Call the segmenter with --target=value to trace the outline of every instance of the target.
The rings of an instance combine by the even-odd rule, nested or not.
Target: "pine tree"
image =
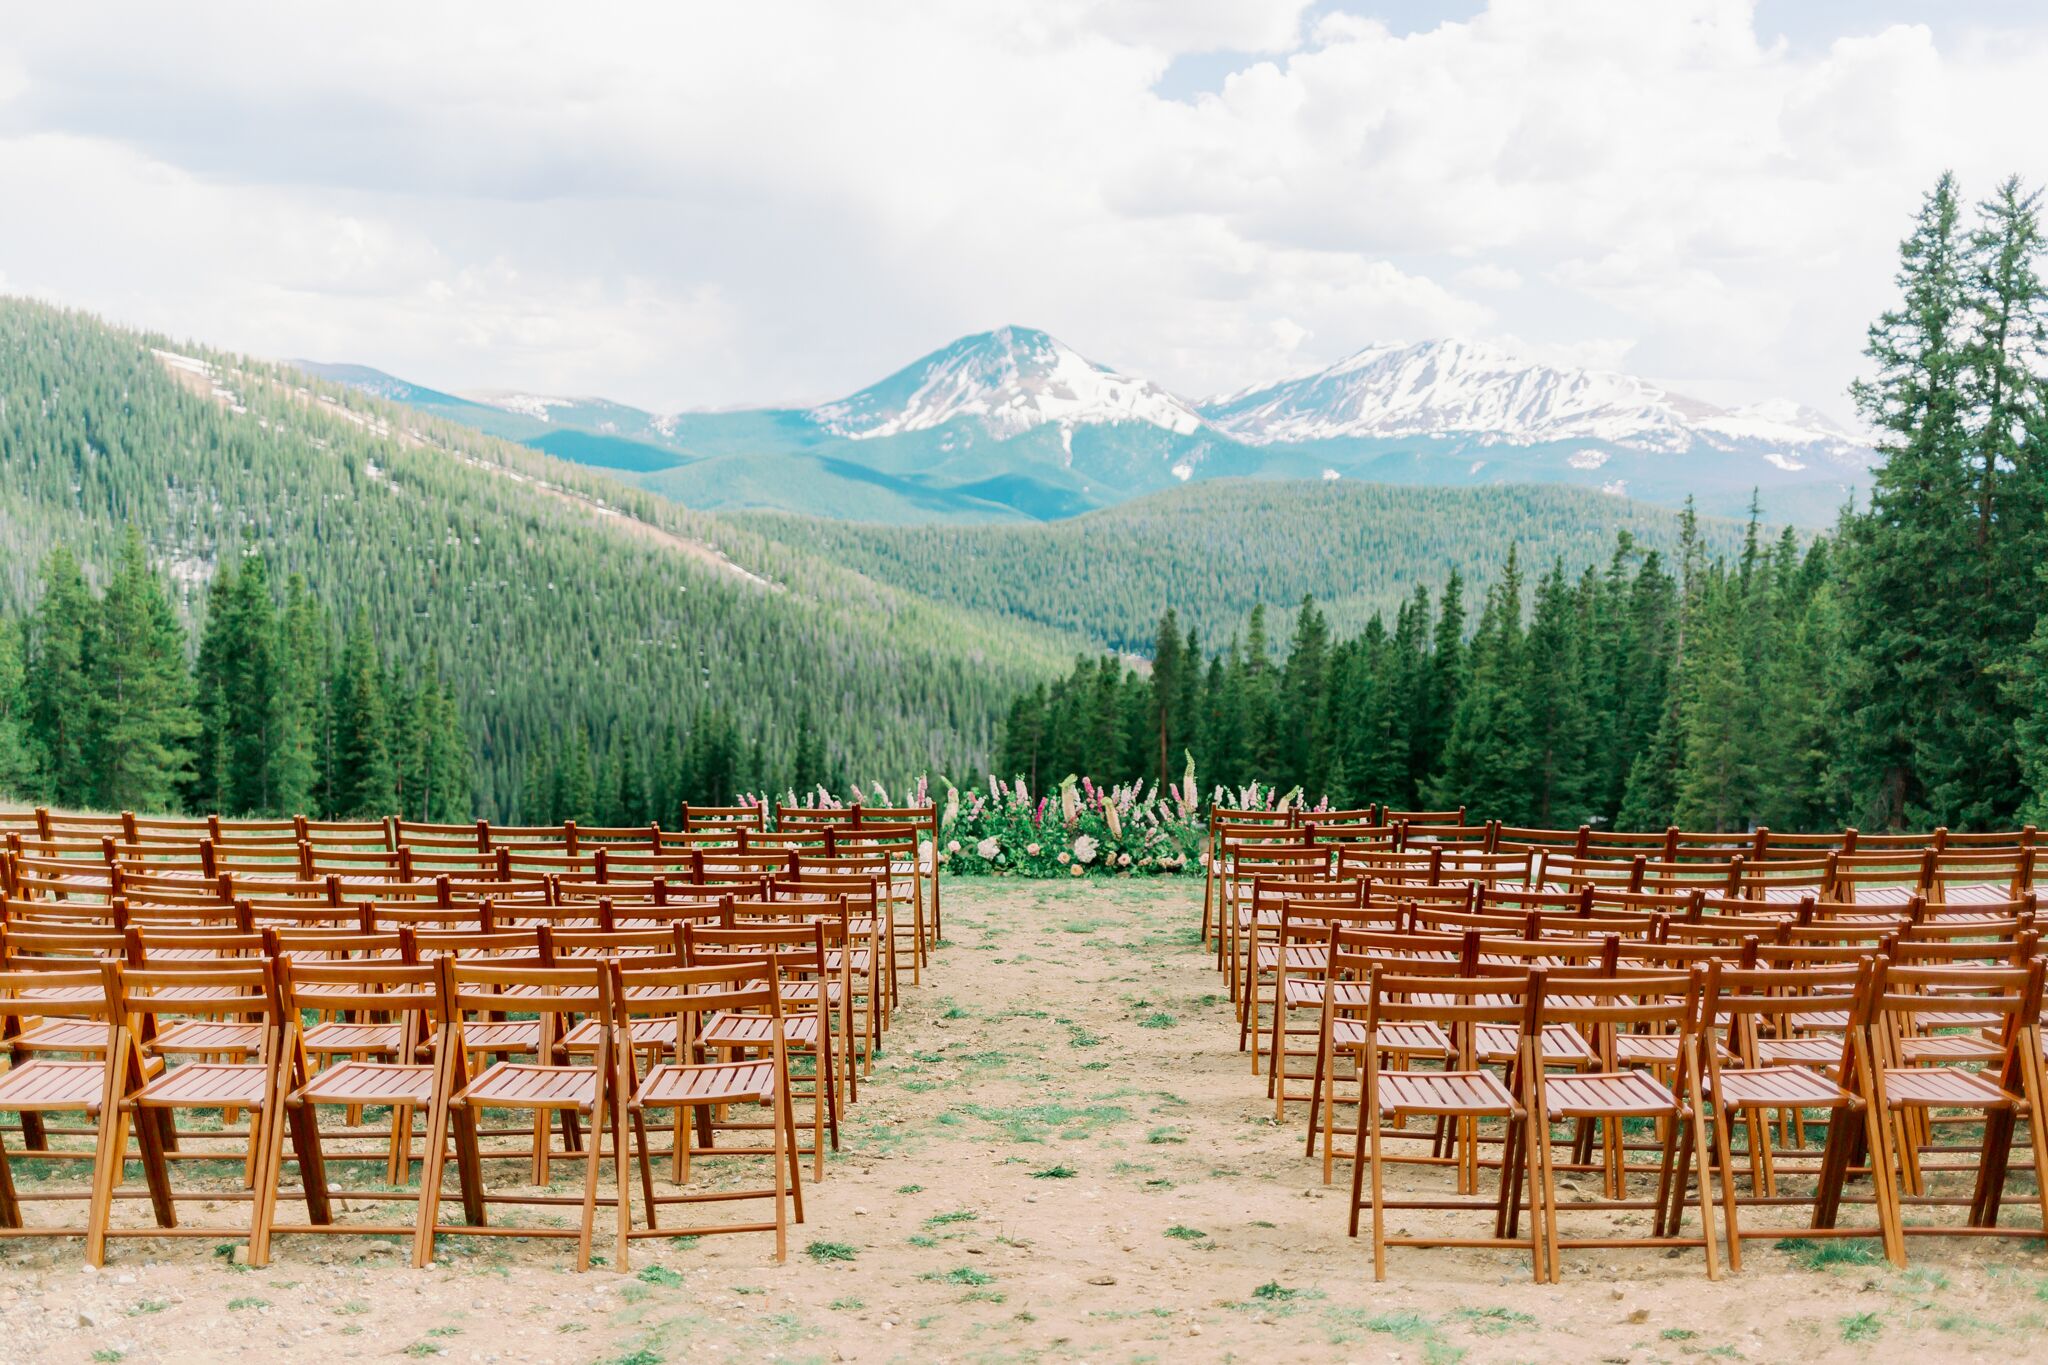
[[[1150,733],[1156,742],[1157,780],[1162,787],[1172,780],[1172,763],[1175,747],[1182,737],[1183,716],[1182,639],[1177,614],[1169,606],[1160,619],[1152,657]]]
[[[1580,613],[1581,601],[1566,576],[1561,558],[1539,583],[1527,643],[1523,708],[1529,718],[1533,777],[1529,816],[1537,825],[1571,827],[1593,814],[1591,791],[1593,784],[1589,750],[1592,732],[1584,657],[1586,623]]]
[[[24,672],[24,692],[28,710],[30,739],[36,750],[36,796],[65,806],[86,804],[93,785],[88,738],[88,687],[85,668],[94,605],[78,562],[67,547],[60,545],[46,559],[42,570],[43,595],[29,621]]]
[[[285,604],[278,618],[277,675],[276,738],[272,753],[272,793],[274,810],[298,814],[317,804],[317,787],[331,667],[328,658],[329,629],[323,612],[310,593],[302,575],[293,574],[287,582]]]
[[[30,792],[36,778],[35,757],[28,738],[28,705],[22,661],[22,634],[14,620],[0,620],[0,797],[19,800]]]
[[[385,681],[366,612],[359,611],[346,637],[334,689],[334,769],[331,781],[335,814],[342,817],[366,818],[391,813],[396,789]]]
[[[153,811],[169,809],[186,775],[191,753],[187,746],[199,728],[190,704],[182,631],[165,590],[147,563],[139,534],[131,527],[99,610],[99,627],[91,636],[88,750],[94,775],[93,799],[107,809]]]
[[[1327,787],[1326,712],[1325,694],[1329,662],[1329,633],[1326,621],[1311,596],[1305,595],[1297,611],[1296,627],[1280,683],[1280,712],[1285,717],[1276,734],[1277,769],[1271,776],[1283,787],[1301,786],[1307,792],[1322,793]]]
[[[1973,641],[1953,627],[1943,604],[1964,598],[1977,578],[1969,549],[1973,535],[1963,514],[1976,492],[1968,470],[1964,349],[1968,343],[1969,303],[1956,183],[1945,173],[1924,201],[1912,232],[1901,245],[1900,302],[1870,327],[1867,352],[1878,373],[1852,390],[1860,411],[1879,432],[1882,458],[1868,513],[1847,519],[1844,540],[1846,650],[1837,708],[1845,718],[1845,786],[1861,794],[1858,824],[1894,828],[1923,810],[1928,787],[1920,765],[1929,748],[1946,748],[1945,737],[1928,742],[1932,711],[1954,707],[1951,694],[1961,674],[1974,671]]]
[[[596,795],[590,739],[587,731],[579,726],[575,729],[568,747],[563,751],[560,806],[556,818],[562,821],[574,821],[580,824],[594,823]]]

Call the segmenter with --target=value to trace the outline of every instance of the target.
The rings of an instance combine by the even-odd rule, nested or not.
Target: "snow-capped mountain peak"
[[[1441,339],[1412,345],[1380,344],[1367,347],[1314,374],[1243,392],[1203,406],[1204,415],[1226,433],[1255,444],[1366,436],[1455,435],[1483,438],[1487,443],[1532,444],[1557,440],[1598,439],[1656,449],[1677,450],[1689,445],[1686,408],[1697,406],[1635,377],[1533,364],[1493,345]]]
[[[1862,463],[1857,439],[1814,411],[1780,400],[1730,410],[1678,394],[1636,376],[1535,364],[1498,347],[1455,339],[1409,344],[1376,344],[1309,375],[1244,391],[1201,405],[1200,412],[1222,432],[1255,446],[1332,439],[1424,436],[1457,437],[1480,445],[1539,445],[1562,441],[1598,441],[1646,451],[1681,453],[1703,443],[1718,448],[1764,445],[1795,448],[1843,463]]]
[[[959,419],[972,419],[996,437],[1008,437],[1054,422],[1070,432],[1074,426],[1126,422],[1143,423],[1185,436],[1204,426],[1201,416],[1189,405],[1153,383],[1119,373],[1086,358],[1048,334],[1035,329],[1009,326],[959,339],[855,395],[808,410],[810,419],[837,436],[857,440],[932,429]]]

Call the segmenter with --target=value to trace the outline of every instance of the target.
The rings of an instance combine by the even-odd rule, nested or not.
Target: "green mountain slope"
[[[804,712],[830,743],[832,763],[861,779],[982,765],[1000,712],[1021,684],[1047,676],[1072,655],[1068,638],[932,603],[854,572],[792,542],[736,527],[527,449],[291,369],[112,328],[90,318],[16,300],[0,300],[0,603],[18,610],[33,596],[35,567],[52,544],[69,542],[103,579],[125,523],[135,523],[195,614],[221,557],[261,550],[277,574],[302,573],[342,620],[366,609],[386,655],[413,669],[436,665],[457,694],[478,761],[480,811],[499,816],[513,809],[529,756],[587,724],[601,748],[614,731],[650,752],[670,724],[686,729],[702,706],[720,709],[773,773],[786,758]]]
[[[1644,548],[1669,552],[1678,540],[1679,514],[1595,492],[1561,487],[1421,488],[1319,481],[1220,480],[1199,483],[1058,523],[1041,525],[880,527],[759,513],[729,519],[949,604],[1076,632],[1115,648],[1149,653],[1159,613],[1170,605],[1213,646],[1240,630],[1251,606],[1290,607],[1312,592],[1341,634],[1353,633],[1376,611],[1389,612],[1419,584],[1437,593],[1453,566],[1481,590],[1495,579],[1513,545],[1532,574],[1560,555],[1573,571],[1611,556],[1619,532],[1626,531]],[[1709,553],[1733,551],[1741,538],[1736,523],[1706,519],[1700,530]]]

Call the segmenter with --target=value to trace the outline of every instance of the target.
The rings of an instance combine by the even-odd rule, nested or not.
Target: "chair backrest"
[[[124,1016],[160,1019],[165,1016],[217,1019],[228,1018],[258,1018],[275,1023],[282,1017],[274,965],[266,955],[141,965],[108,959],[102,966],[109,975],[109,992]]]
[[[106,976],[99,960],[81,960],[74,964],[46,970],[0,970],[0,1037],[12,1038],[19,1034],[23,1020],[48,1017],[108,1019],[110,1015]]]
[[[278,989],[287,1022],[299,1020],[303,1012],[352,1011],[412,1016],[415,1028],[409,1039],[415,1043],[437,1032],[450,1013],[439,968],[433,963],[391,961],[296,959],[281,955],[277,964]]]

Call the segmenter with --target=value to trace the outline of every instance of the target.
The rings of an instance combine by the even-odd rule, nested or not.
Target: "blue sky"
[[[1044,327],[1093,357],[1195,397],[1317,367],[1372,342],[1462,335],[1549,361],[1631,371],[1719,403],[1787,397],[1844,418],[1868,319],[1888,301],[1894,249],[1919,196],[1945,166],[1979,195],[2005,174],[2048,180],[2036,92],[2048,86],[2048,7],[1997,0],[1917,5],[1878,0],[1534,0],[1366,5],[1278,0],[883,0],[670,6],[463,0],[427,7],[366,0],[346,13],[230,0],[208,6],[29,7],[0,29],[0,286],[261,354],[361,361],[443,388],[603,394],[655,409],[833,398],[960,334],[1012,322]]]

